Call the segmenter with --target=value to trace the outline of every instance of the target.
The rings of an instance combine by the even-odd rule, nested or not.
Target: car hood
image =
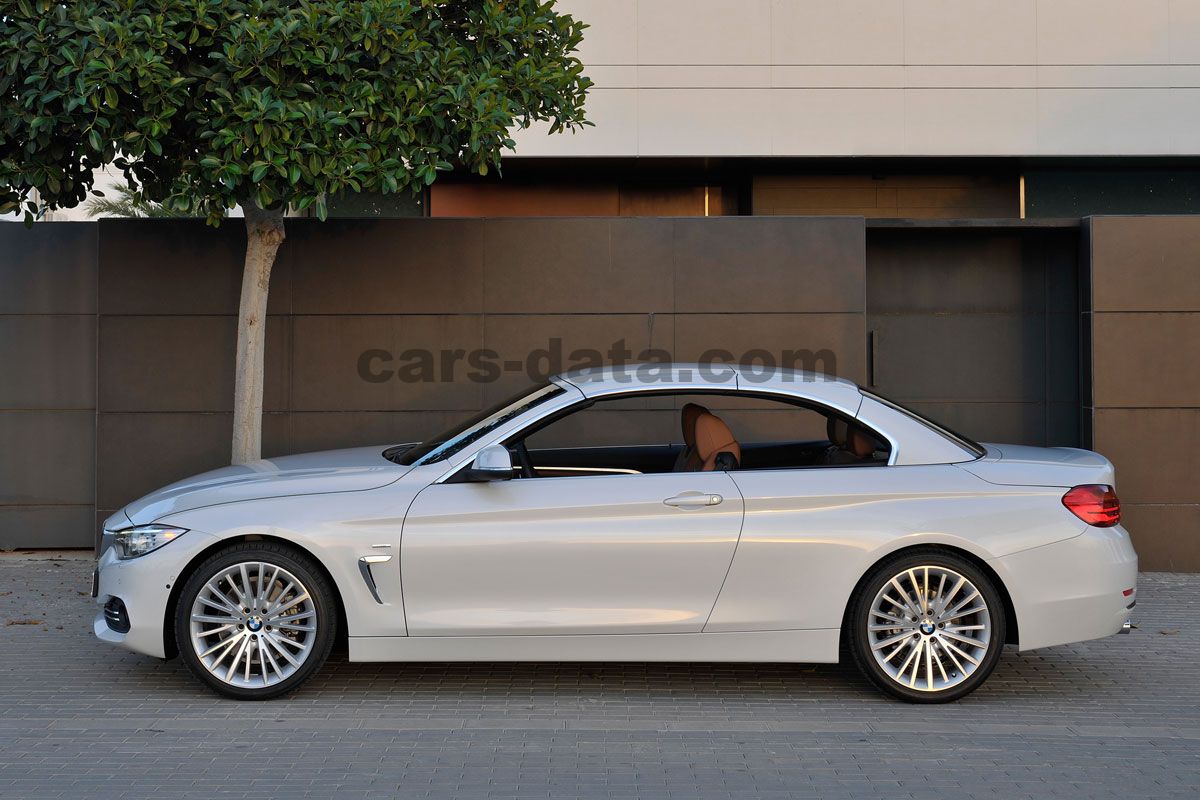
[[[408,471],[408,467],[395,464],[382,456],[385,446],[337,450],[264,459],[243,465],[224,467],[176,482],[143,497],[127,506],[125,512],[133,524],[147,524],[170,514],[225,503],[288,496],[369,490],[392,483]]]

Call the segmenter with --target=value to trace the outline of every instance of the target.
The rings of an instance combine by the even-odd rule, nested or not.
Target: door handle
[[[711,506],[719,504],[723,501],[723,497],[718,494],[690,493],[684,493],[668,498],[663,501],[665,505],[681,508],[689,508]]]

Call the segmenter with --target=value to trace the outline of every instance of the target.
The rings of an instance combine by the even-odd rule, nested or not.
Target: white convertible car
[[[1025,650],[1103,637],[1126,630],[1135,598],[1137,559],[1120,517],[1112,464],[1096,453],[1078,449],[976,444],[845,380],[781,370],[767,374],[736,367],[662,364],[578,371],[554,377],[423,443],[283,457],[214,471],[170,485],[131,504],[106,521],[95,583],[97,637],[144,654],[166,658],[179,653],[199,679],[227,697],[265,700],[293,689],[320,668],[336,638],[345,637],[351,661],[709,661],[832,662],[851,657],[875,685],[904,701],[939,702],[962,697],[986,680],[1006,643]]]

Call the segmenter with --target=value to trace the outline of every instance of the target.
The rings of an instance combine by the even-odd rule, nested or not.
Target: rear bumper
[[[1125,528],[1118,525],[1108,528],[1089,527],[1078,537],[1008,555],[989,562],[1008,588],[1017,618],[1020,651],[1105,637],[1121,632],[1130,616],[1130,607],[1136,600],[1137,557]]]

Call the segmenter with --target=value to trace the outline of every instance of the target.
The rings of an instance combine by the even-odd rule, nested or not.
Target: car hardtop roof
[[[587,395],[646,388],[685,392],[710,388],[752,391],[757,387],[778,389],[780,385],[801,387],[812,393],[859,391],[858,385],[846,379],[820,372],[771,367],[689,362],[635,362],[622,364],[580,368],[564,372],[554,377],[574,385]]]

